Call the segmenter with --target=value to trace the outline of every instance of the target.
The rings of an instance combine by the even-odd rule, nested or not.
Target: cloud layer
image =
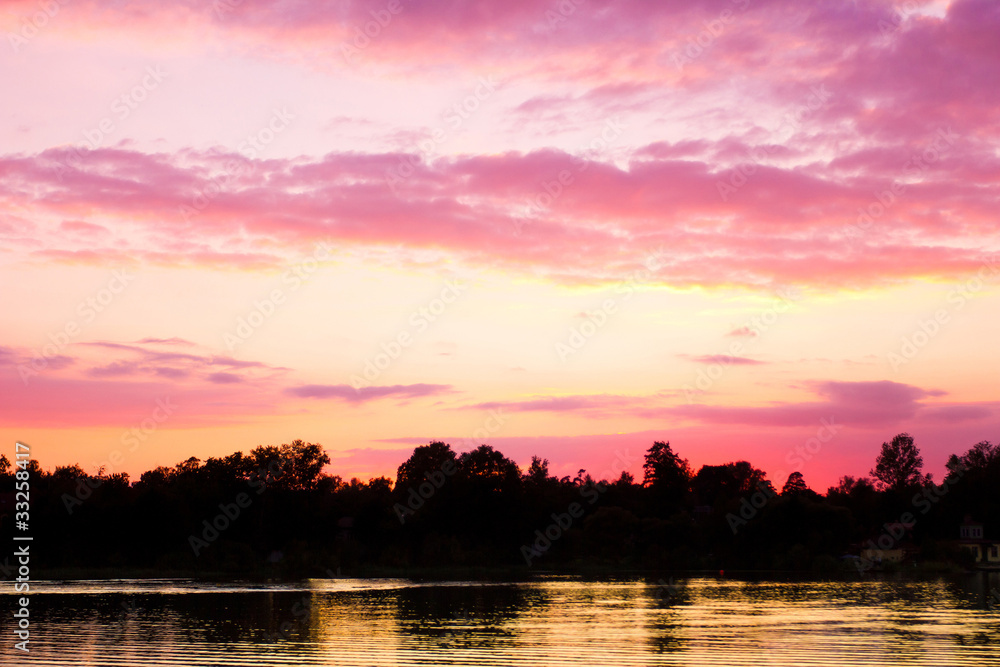
[[[980,269],[991,257],[983,252],[994,246],[996,229],[990,224],[996,200],[996,179],[970,180],[971,165],[960,160],[897,197],[890,223],[856,227],[854,212],[871,204],[882,180],[876,173],[845,182],[831,166],[809,170],[759,167],[744,195],[722,202],[716,186],[727,174],[711,162],[635,158],[626,167],[580,159],[556,150],[436,160],[430,164],[404,154],[331,154],[319,159],[245,161],[237,154],[149,155],[123,149],[98,149],[75,161],[66,149],[53,149],[37,155],[0,159],[0,199],[9,210],[26,212],[33,222],[10,223],[9,242],[26,256],[64,262],[110,263],[128,261],[250,269],[281,265],[288,255],[323,240],[344,250],[387,246],[446,252],[468,263],[544,275],[564,283],[610,282],[641,271],[652,282],[671,285],[804,285],[822,289],[876,285],[916,279],[951,279]],[[118,234],[64,234],[67,219],[75,219],[74,228],[114,227]],[[409,157],[417,163],[408,178],[393,182],[394,170]],[[239,176],[226,175],[225,164],[246,164]],[[954,200],[944,225],[939,212],[945,199]],[[965,238],[978,238],[981,243],[971,248]]]

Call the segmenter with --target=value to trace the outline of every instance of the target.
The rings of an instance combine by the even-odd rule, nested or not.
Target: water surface
[[[692,666],[907,665],[914,666],[1000,665],[1000,598],[996,610],[990,609],[990,589],[1000,590],[1000,575],[933,581],[791,582],[712,579],[586,581],[571,577],[551,577],[528,583],[437,582],[427,583],[387,579],[311,580],[294,584],[211,584],[182,580],[145,580],[45,582],[33,587],[31,653],[27,656],[13,650],[13,625],[9,610],[0,619],[0,664],[109,666],[288,665],[406,666],[411,665],[685,665]],[[14,606],[11,587],[0,599],[6,611]]]

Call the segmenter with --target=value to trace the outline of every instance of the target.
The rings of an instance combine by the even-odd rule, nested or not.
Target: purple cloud
[[[313,384],[291,387],[285,390],[286,394],[302,398],[331,399],[338,399],[353,403],[361,403],[386,397],[395,396],[406,398],[412,398],[452,393],[452,385],[418,383],[409,385],[376,386],[366,387],[356,389],[349,385],[327,385]]]

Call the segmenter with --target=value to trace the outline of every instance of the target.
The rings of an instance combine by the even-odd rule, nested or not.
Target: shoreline
[[[613,579],[704,578],[781,581],[854,580],[860,581],[888,577],[924,579],[938,577],[998,573],[1000,569],[975,568],[970,569],[951,563],[928,563],[913,567],[891,567],[859,573],[854,567],[825,571],[791,570],[630,568],[591,566],[539,569],[508,567],[407,568],[369,567],[352,569],[333,576],[317,572],[289,572],[276,569],[251,572],[211,572],[179,569],[165,572],[162,568],[57,568],[39,569],[33,583],[54,582],[133,580],[178,580],[210,582],[290,582],[314,579],[405,579],[417,581],[500,581],[512,583],[527,582],[545,578]]]

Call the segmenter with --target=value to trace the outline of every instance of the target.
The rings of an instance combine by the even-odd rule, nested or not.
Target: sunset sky
[[[584,468],[601,477],[624,452],[640,478],[643,451],[663,439],[694,465],[749,459],[779,484],[795,469],[819,492],[845,474],[867,474],[883,441],[910,431],[938,481],[947,455],[1000,436],[1000,233],[1000,4],[994,0],[929,1],[661,0],[275,2],[271,0],[150,2],[4,0],[0,5],[0,282],[0,437],[9,459],[16,439],[27,443],[44,467],[72,464],[137,475],[148,468],[300,439],[323,444],[334,461],[328,471],[345,477],[391,475],[414,446],[441,438],[463,452],[485,441],[525,466],[538,453],[559,476]]]

